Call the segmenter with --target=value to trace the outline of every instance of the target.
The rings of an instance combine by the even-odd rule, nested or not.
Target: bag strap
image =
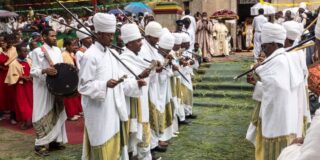
[[[41,46],[41,49],[44,54],[45,57],[47,61],[48,61],[50,66],[54,66],[54,64],[50,56],[44,46]]]

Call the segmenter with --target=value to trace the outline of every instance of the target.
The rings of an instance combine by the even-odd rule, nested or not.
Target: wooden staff
[[[309,29],[317,22],[317,18],[315,18],[305,29],[303,32],[303,33]]]
[[[90,33],[90,35],[96,39],[98,39],[96,35],[88,29],[85,25],[80,22],[81,21],[74,16],[76,15],[72,15],[74,14],[69,10],[61,3],[57,0],[56,1],[57,3],[72,16],[76,21]],[[137,80],[141,79],[127,66],[120,58],[116,56],[116,54],[109,49],[109,50],[116,60],[122,64]]]
[[[181,76],[181,77],[189,83],[190,83],[188,79],[178,70],[177,71]],[[152,62],[146,59],[143,60],[147,62],[149,63],[153,63]],[[162,68],[166,70],[165,66],[164,68],[163,66]]]
[[[263,65],[267,63],[271,60],[278,56],[278,55],[282,55],[280,54],[279,54],[275,56],[265,61],[264,61],[259,65],[258,66],[251,69],[239,75],[234,77],[233,79],[236,80],[253,71],[258,67]],[[295,50],[297,48],[302,46],[306,43],[310,41],[315,39],[315,36],[314,36],[310,38],[300,42],[300,43],[295,46],[292,47],[286,50],[285,52],[289,52]]]
[[[117,8],[131,23],[135,23],[129,19],[121,9]],[[178,73],[189,83],[190,83],[186,77],[182,74],[180,70],[177,70]],[[145,34],[145,30],[139,26],[138,27],[143,33],[144,36]],[[155,48],[156,49],[161,52],[163,53],[165,52],[163,52],[160,50],[158,50],[160,49],[154,46]]]

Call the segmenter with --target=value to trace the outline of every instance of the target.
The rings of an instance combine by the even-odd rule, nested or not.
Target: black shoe
[[[193,115],[189,115],[185,117],[188,119],[197,119],[197,115],[191,114]]]
[[[152,152],[166,152],[167,150],[167,148],[159,146],[155,147],[155,148],[150,151]]]
[[[182,121],[179,121],[178,124],[181,125],[190,125],[191,122],[186,120]]]
[[[49,156],[49,152],[47,148],[44,146],[35,146],[34,150],[35,148],[35,154],[37,154],[39,156],[44,157]]]
[[[49,143],[49,151],[62,150],[64,150],[66,147],[60,143],[56,142],[53,142]]]

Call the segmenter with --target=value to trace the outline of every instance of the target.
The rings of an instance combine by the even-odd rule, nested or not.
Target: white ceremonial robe
[[[229,35],[228,37],[229,31],[227,27],[224,23],[215,23],[213,27],[213,37],[215,38],[214,43],[214,56],[229,55],[230,50]]]
[[[154,105],[154,106],[158,111],[160,110],[158,96],[158,87],[159,89],[158,82],[159,84],[158,80],[159,74],[155,72],[149,75],[149,86],[148,90],[149,96],[149,110],[152,106],[150,105]],[[148,60],[149,61],[155,60],[159,60],[159,56],[157,49],[151,46],[151,44],[144,39],[142,41],[143,44],[139,53],[139,57],[140,56],[144,59]],[[151,149],[152,149],[158,146],[158,142],[159,140],[158,136],[159,136],[155,131],[151,130]],[[150,119],[153,119],[152,115],[150,115]],[[151,120],[150,123],[152,123]],[[157,123],[159,122],[154,122]]]
[[[174,71],[174,76],[170,78],[173,84],[171,84],[171,89],[175,90],[176,94],[177,95],[172,94],[173,114],[173,133],[175,133],[179,131],[178,120],[178,115],[180,119],[185,120],[185,116],[184,109],[181,105],[181,97],[178,96],[178,92],[181,91],[177,88],[180,88],[181,82],[179,73],[176,71],[175,73]],[[173,57],[172,64],[176,66],[181,70],[180,67],[179,60],[176,52],[172,50],[170,53]],[[181,117],[183,118],[180,118]]]
[[[195,17],[188,15],[186,15],[182,17],[181,20],[183,20],[185,18],[189,18],[191,22],[190,26],[195,32],[197,28],[197,23],[195,19]]]
[[[158,90],[158,76],[159,74],[155,72],[152,72],[149,76],[149,101],[159,110],[160,110],[158,102],[158,94],[157,96]],[[159,60],[160,56],[158,53],[157,49],[156,49],[149,44],[144,38],[142,41],[143,44],[139,53],[139,55],[140,57],[149,61],[155,60]]]
[[[302,76],[298,70],[294,70],[288,56],[285,52],[284,48],[280,48],[271,55],[265,61],[273,57],[276,57],[264,65],[257,68],[256,71],[261,79],[261,83],[257,83],[256,87],[262,87],[262,89],[257,89],[254,91],[261,91],[264,93],[255,93],[255,95],[259,95],[262,97],[256,97],[257,99],[261,99],[261,106],[260,115],[262,126],[262,133],[263,137],[270,138],[291,135],[298,135],[298,107],[298,98],[299,86],[303,81]]]
[[[195,30],[190,26],[188,29],[184,28],[183,27],[183,31],[187,33],[190,37],[191,38],[190,45],[189,49],[192,50],[194,49],[194,45],[196,41],[196,30]]]
[[[303,144],[296,144],[289,146],[282,151],[278,159],[279,160],[316,160],[320,159],[320,156],[318,148],[320,143],[320,129],[319,131],[320,125],[320,110],[317,110],[315,115],[311,123],[310,127],[307,131],[307,133]]]
[[[168,111],[167,105],[171,106],[171,101],[172,95],[170,79],[173,75],[172,68],[171,66],[167,66],[160,74],[159,72],[158,83],[159,81],[158,86],[158,97],[160,110],[159,111],[160,113],[164,113],[166,116],[167,109]],[[161,134],[159,140],[162,141],[167,141],[171,139],[173,135],[173,129],[172,124],[169,126],[164,126],[164,131],[162,135]],[[159,56],[159,60],[162,66],[165,62],[165,58],[163,56]],[[170,106],[170,110],[172,109]]]
[[[253,52],[255,60],[259,57],[261,50],[261,32],[263,24],[267,23],[268,21],[268,20],[265,16],[261,15],[254,17],[253,21],[253,25],[252,23],[255,32],[254,35],[254,47]]]
[[[308,95],[306,88],[307,87],[307,83],[308,71],[306,63],[306,55],[304,51],[302,50],[298,50],[300,51],[292,51],[288,53],[286,53],[286,55],[288,59],[290,67],[290,71],[292,75],[294,80],[299,84],[298,87],[298,95],[297,99],[298,107],[298,115],[299,113],[298,120],[298,132],[297,137],[302,137],[304,132],[304,128],[306,128],[306,124],[304,123],[310,123],[311,121],[311,117],[309,108]],[[299,73],[297,74],[294,73]]]
[[[150,150],[150,144],[148,144],[148,147],[139,147],[141,146],[137,144],[139,143],[147,143],[145,142],[144,141],[145,136],[151,136],[149,135],[143,135],[148,133],[143,133],[150,131],[150,126],[145,132],[143,126],[144,128],[143,123],[149,123],[149,97],[148,93],[149,83],[149,79],[148,77],[143,79],[146,81],[147,85],[142,87],[141,90],[141,96],[136,97],[134,98],[139,98],[141,107],[141,116],[139,112],[139,108],[137,111],[137,117],[135,119],[131,119],[130,122],[130,134],[129,151],[135,150],[134,151],[134,156],[136,151],[137,152],[139,160],[148,160],[152,158]],[[120,56],[120,58],[137,76],[150,66],[150,63],[146,62],[139,54],[137,55],[130,50],[126,48],[125,49]],[[130,97],[126,95],[126,102],[127,106],[128,114],[130,114],[130,108],[132,107],[130,101]],[[128,75],[133,76],[128,70],[123,67],[122,67],[124,72]],[[138,119],[142,119],[140,123]]]
[[[188,90],[188,92],[193,92],[192,80],[193,70],[192,66],[184,66],[186,67],[181,66],[181,70],[180,70],[182,74],[187,78],[185,79],[181,77],[181,85],[185,86]],[[187,116],[192,115],[192,104],[189,104],[181,103],[181,105],[184,109],[186,117]],[[193,97],[189,97],[190,100],[191,98],[191,103]],[[186,93],[183,93],[181,94],[185,94]],[[192,95],[193,94],[189,95],[192,96]],[[184,95],[186,96],[188,95]]]
[[[42,74],[42,70],[49,67],[49,63],[45,57],[40,47],[34,50],[32,55],[32,59],[33,63],[31,68],[30,73],[33,78],[33,94],[34,92],[33,101],[33,110],[32,121],[33,123],[38,121],[45,116],[51,111],[53,110],[55,100],[55,96],[50,93],[47,87],[46,80],[46,74]],[[66,112],[64,108],[60,114],[58,119],[55,125],[52,129],[50,133],[49,133],[44,137],[40,139],[35,139],[35,145],[44,145],[48,144],[53,141],[61,142],[63,143],[67,143],[67,138],[65,126],[65,122],[67,118]],[[56,47],[50,47],[45,43],[43,46],[46,50],[52,60],[54,64],[59,63],[63,63],[62,55],[60,49]]]
[[[111,79],[117,80],[125,74],[120,70],[121,65],[112,55],[109,48],[104,48],[99,42],[95,42],[85,53],[81,62],[81,68],[79,74],[79,83],[78,90],[82,97],[82,102],[85,120],[85,128],[88,134],[88,138],[91,146],[98,146],[105,143],[115,135],[120,132],[120,121],[128,121],[128,114],[124,95],[135,96],[141,95],[136,81],[129,78],[124,81],[113,88],[107,88],[107,82]],[[121,159],[128,159],[127,155],[122,155]],[[110,49],[116,54],[118,53],[114,50]]]
[[[80,66],[81,63],[80,63],[84,54],[85,53],[80,50],[79,49],[76,53],[76,65],[79,71],[81,67]],[[83,48],[87,50],[87,48],[83,45],[80,47]]]

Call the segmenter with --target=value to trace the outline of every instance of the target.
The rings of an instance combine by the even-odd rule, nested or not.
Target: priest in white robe
[[[159,74],[162,70],[162,66],[160,64],[159,59],[161,55],[159,54],[157,48],[156,50],[156,46],[159,41],[159,39],[162,35],[162,25],[157,22],[153,21],[148,23],[145,29],[145,38],[142,42],[143,44],[140,51],[139,56],[145,60],[149,61],[149,62],[153,61],[157,61],[158,65],[156,69],[156,72],[151,72],[149,76],[149,86],[148,90],[149,94],[149,123],[152,130],[151,131],[151,149],[154,151],[159,151],[163,152],[166,151],[166,147],[161,147],[158,143],[159,139],[158,136],[159,136],[158,132],[159,128],[158,126],[159,122],[158,116],[156,111],[161,110],[160,107],[158,99],[159,86],[158,85],[159,81],[158,80]]]
[[[32,55],[33,64],[31,68],[30,73],[33,78],[33,110],[32,121],[36,134],[35,147],[35,151],[38,155],[43,156],[48,156],[49,154],[48,149],[63,149],[62,143],[67,143],[67,137],[66,133],[65,122],[67,118],[65,110],[63,104],[63,98],[54,96],[50,93],[47,87],[46,80],[46,76],[49,75],[54,76],[58,71],[51,66],[57,63],[62,63],[63,61],[60,49],[56,47],[56,33],[53,29],[48,29],[43,32],[43,36],[45,43],[42,47],[35,49]],[[49,56],[53,64],[46,59],[44,55],[45,53]]]
[[[140,96],[140,87],[146,82],[137,81],[129,77],[122,82],[122,78],[126,74],[120,70],[121,65],[115,57],[119,54],[113,49],[109,48],[112,43],[112,38],[116,29],[116,19],[114,15],[102,13],[96,13],[93,18],[95,31],[98,40],[86,51],[80,63],[81,67],[79,74],[79,81],[78,92],[82,95],[82,99],[85,123],[85,128],[82,159],[87,160],[93,160],[128,159],[128,155],[124,151],[121,156],[121,149],[125,149],[125,142],[128,137],[124,134],[120,132],[120,121],[128,121],[128,114],[125,99],[125,95],[132,96]]]
[[[257,128],[259,134],[256,135],[255,143],[256,151],[256,159],[268,160],[277,158],[281,152],[281,150],[290,144],[294,138],[298,136],[299,129],[297,124],[299,123],[298,113],[299,107],[298,103],[299,87],[304,81],[303,76],[299,70],[294,70],[293,65],[283,47],[286,36],[286,30],[281,25],[269,23],[265,23],[262,28],[261,38],[262,44],[262,50],[266,55],[267,57],[265,61],[271,59],[269,62],[255,69],[261,80],[261,82],[257,83],[255,87],[254,96],[255,99],[261,101],[261,107],[259,113],[259,118]]]
[[[294,68],[293,69],[300,74],[296,75],[295,79],[302,79],[305,81],[299,85],[299,94],[297,98],[298,99],[299,113],[298,133],[297,137],[303,137],[305,134],[307,127],[307,125],[311,122],[311,118],[308,100],[309,102],[308,87],[308,68],[306,62],[306,53],[304,49],[300,49],[302,50],[295,50],[287,53],[287,57],[289,58],[290,64],[290,68]],[[294,46],[295,42],[299,41],[304,29],[302,24],[295,21],[287,21],[283,23],[283,25],[287,32],[287,37],[285,41],[285,48],[289,48]]]
[[[227,27],[223,21],[221,20],[219,20],[219,22],[214,24],[213,26],[213,30],[214,46],[214,51],[213,56],[222,56],[220,55],[228,56],[230,51],[228,38],[229,36],[229,31]]]
[[[129,152],[132,152],[133,157],[137,157],[140,160],[151,160],[152,158],[150,148],[151,133],[150,132],[149,116],[148,87],[149,79],[148,77],[150,73],[152,68],[149,68],[151,64],[145,61],[139,54],[142,44],[142,37],[139,29],[136,24],[126,24],[121,27],[121,38],[126,46],[120,57],[120,58],[140,79],[144,79],[147,84],[141,88],[141,96],[136,97],[126,96],[126,101],[130,122],[129,130],[130,134],[129,148]],[[123,67],[123,71],[128,75],[133,76],[130,72]]]
[[[255,17],[254,18],[252,24],[253,27],[254,43],[253,53],[255,61],[257,60],[260,54],[261,50],[261,33],[262,27],[266,22],[267,24],[268,20],[264,15],[264,11],[262,8],[258,10],[259,14],[259,15]]]
[[[175,71],[174,76],[170,77],[171,89],[172,94],[172,98],[173,116],[173,134],[176,134],[172,136],[177,136],[178,133],[179,135],[178,119],[178,115],[181,121],[183,121],[185,120],[185,115],[183,106],[181,106],[181,89],[180,91],[181,85],[181,75]],[[173,33],[173,35],[175,38],[174,46],[170,54],[173,57],[172,64],[180,68],[178,69],[181,70],[180,66],[179,57],[181,54],[182,35],[182,33]]]
[[[172,119],[173,121],[172,106],[170,100],[172,96],[170,85],[170,78],[173,74],[171,65],[168,65],[168,56],[174,45],[174,37],[167,29],[163,29],[162,34],[159,41],[159,45],[158,54],[160,55],[158,60],[159,60],[161,64],[165,69],[163,69],[159,72],[157,80],[158,82],[158,108],[150,108],[150,117],[157,119],[158,123],[151,123],[152,135],[152,139],[151,141],[152,145],[163,147],[167,147],[168,145],[167,141],[172,138]]]

